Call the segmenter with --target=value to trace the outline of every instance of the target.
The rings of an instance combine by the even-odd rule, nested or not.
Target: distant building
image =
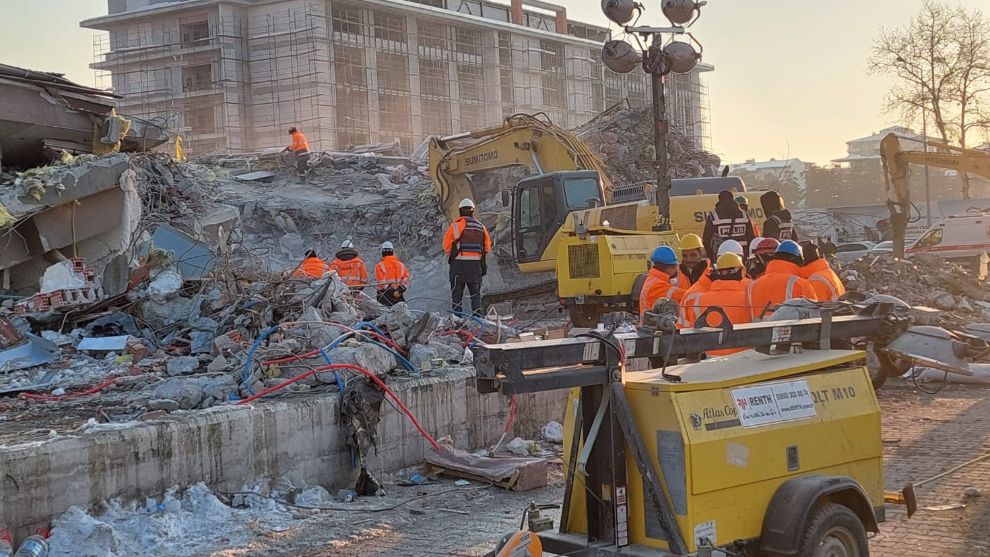
[[[612,35],[608,28],[570,20],[565,9],[541,0],[512,0],[507,4],[484,0],[108,0],[108,14],[83,21],[81,26],[108,32],[97,39],[93,66],[105,84],[124,97],[118,104],[125,113],[161,120],[183,135],[188,152],[199,154],[213,151],[250,152],[288,144],[287,127],[299,126],[316,150],[342,149],[351,144],[398,141],[407,152],[429,135],[445,135],[495,124],[514,113],[545,113],[558,125],[573,128],[625,98],[635,106],[651,102],[650,78],[640,69],[621,75],[609,71],[601,61],[601,45]],[[701,75],[715,68],[702,63],[689,74],[668,76],[667,91],[671,128],[691,138],[697,148],[709,148],[707,89]]]
[[[743,178],[748,190],[757,191],[776,191],[785,197],[786,201],[793,206],[802,206],[806,196],[806,182],[805,175],[808,164],[796,158],[779,160],[771,158],[767,161],[758,161],[751,159],[743,163],[729,165],[731,174]]]

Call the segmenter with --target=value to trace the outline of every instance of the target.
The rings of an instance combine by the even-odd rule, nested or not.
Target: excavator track
[[[531,298],[546,297],[555,293],[557,286],[556,278],[519,287],[504,289],[483,293],[483,297],[485,306],[504,302],[517,302]]]

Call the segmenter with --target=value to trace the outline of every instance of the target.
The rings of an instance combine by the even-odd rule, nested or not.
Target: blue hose
[[[253,365],[255,353],[265,339],[272,334],[281,328],[276,325],[264,330],[254,342],[248,351],[242,374],[242,382],[244,390],[250,395],[255,394],[250,385],[251,366]]]

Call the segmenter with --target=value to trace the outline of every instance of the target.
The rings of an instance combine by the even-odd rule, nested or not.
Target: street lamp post
[[[625,25],[633,20],[634,12],[641,12],[642,6],[631,0],[602,0],[602,10],[610,20],[624,27],[625,32],[635,37],[641,48],[641,53],[636,53],[628,42],[617,40],[610,40],[603,45],[602,58],[608,68],[618,73],[629,73],[640,61],[645,72],[651,75],[656,183],[653,200],[658,209],[658,221],[653,230],[662,231],[670,230],[670,194],[671,180],[667,149],[669,126],[666,116],[666,104],[664,76],[670,73],[688,73],[696,66],[702,55],[689,42],[673,41],[663,44],[663,35],[687,35],[701,48],[692,35],[686,31],[700,16],[700,9],[708,2],[691,0],[661,0],[661,10],[673,26],[664,28]],[[646,43],[645,49],[637,36],[641,36]]]

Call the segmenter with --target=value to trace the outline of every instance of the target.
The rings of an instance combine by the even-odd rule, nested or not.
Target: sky
[[[845,142],[898,123],[895,116],[882,113],[882,100],[891,83],[886,78],[867,75],[867,62],[871,44],[881,27],[902,27],[915,15],[923,0],[710,0],[691,31],[702,44],[704,61],[717,67],[707,75],[710,94],[713,151],[727,163],[795,157],[820,164],[845,155]],[[93,86],[95,77],[88,65],[93,60],[95,31],[79,28],[80,20],[106,14],[107,0],[2,0],[4,33],[0,33],[0,62],[41,70],[62,72],[76,82]],[[598,0],[552,0],[567,7],[569,18],[607,26]],[[647,9],[639,24],[663,26],[667,23],[659,9],[659,0],[641,0]],[[990,8],[987,0],[948,0],[952,3],[970,7]]]

